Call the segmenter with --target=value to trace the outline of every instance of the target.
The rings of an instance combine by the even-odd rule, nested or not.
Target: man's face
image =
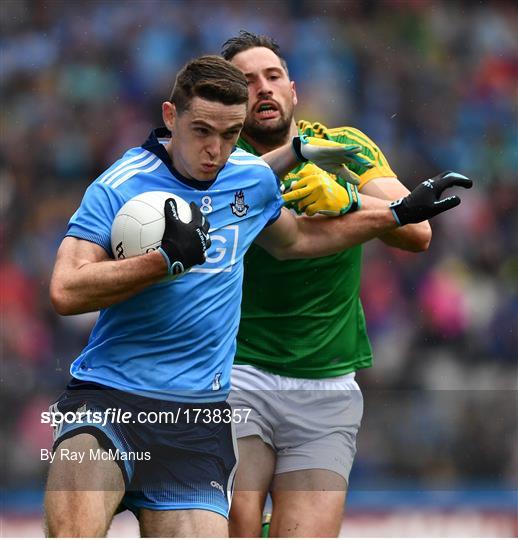
[[[268,137],[281,140],[288,134],[293,118],[293,113],[297,100],[294,83],[290,80],[277,55],[269,49],[264,47],[256,47],[237,54],[230,61],[245,74],[248,82],[249,98],[247,115],[243,131],[251,138],[263,142],[267,142]]]
[[[173,138],[167,146],[173,161],[174,167],[183,175],[188,178],[200,180],[213,180],[226,163],[238,138],[246,116],[246,104],[228,105],[217,102],[210,101],[194,96],[188,109],[178,114],[173,104],[166,102],[162,105],[164,123],[173,134]]]

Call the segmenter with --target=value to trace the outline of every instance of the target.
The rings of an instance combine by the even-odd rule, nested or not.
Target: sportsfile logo
[[[207,254],[206,261],[202,266],[196,266],[191,268],[190,272],[199,273],[213,273],[230,272],[237,259],[237,252],[239,236],[239,225],[230,225],[221,229],[209,231],[212,244]]]

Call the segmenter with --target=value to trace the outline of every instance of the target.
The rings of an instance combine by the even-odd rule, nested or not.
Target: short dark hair
[[[247,81],[243,73],[229,62],[219,56],[211,55],[206,55],[190,61],[183,67],[177,75],[173,89],[169,100],[175,104],[177,111],[181,113],[189,108],[191,100],[196,96],[207,100],[220,102],[226,105],[245,104],[248,100],[248,90]]]
[[[223,44],[221,52],[222,57],[226,60],[231,61],[236,54],[257,47],[264,47],[269,49],[275,53],[278,57],[284,70],[289,75],[287,64],[285,60],[281,55],[278,43],[272,38],[266,35],[261,35],[252,33],[242,29],[237,36],[230,38]]]

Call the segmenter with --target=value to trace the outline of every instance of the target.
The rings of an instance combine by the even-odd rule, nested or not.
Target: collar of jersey
[[[238,148],[242,149],[254,155],[259,156],[259,154],[255,148],[241,137],[238,138],[237,144]]]
[[[204,191],[208,189],[213,185],[222,169],[218,173],[214,179],[209,181],[202,181],[195,179],[188,178],[183,175],[175,168],[169,155],[163,144],[158,139],[168,139],[172,137],[171,133],[166,127],[163,127],[152,130],[148,138],[142,146],[142,148],[155,154],[166,166],[173,176],[184,184],[194,189]]]

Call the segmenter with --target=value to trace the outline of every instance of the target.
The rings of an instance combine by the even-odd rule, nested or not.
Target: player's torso
[[[335,377],[371,365],[372,355],[366,332],[364,314],[359,298],[361,263],[361,247],[353,248],[336,255],[311,260],[277,261],[260,247],[252,246],[246,256],[241,319],[238,337],[237,362],[250,364],[283,375],[307,378]]]
[[[362,247],[358,246],[328,257],[289,261],[278,261],[261,248],[253,245],[246,255],[241,320],[238,337],[236,362],[248,364],[283,375],[307,378],[335,377],[371,365],[372,354],[365,327],[365,320],[359,297]],[[298,166],[285,177],[284,182],[289,183],[294,179],[302,166]],[[311,136],[316,134],[308,127],[303,133]]]
[[[118,192],[117,202],[121,205],[140,193],[157,190],[172,192],[189,202],[194,201],[210,221],[212,245],[207,254],[207,261],[175,280],[166,279],[127,300],[102,311],[86,348],[74,364],[75,376],[115,386],[123,390],[167,399],[167,393],[172,391],[172,398],[182,400],[181,391],[197,393],[196,399],[214,400],[226,395],[231,364],[235,349],[235,340],[239,319],[244,254],[268,219],[275,186],[265,184],[256,158],[252,166],[247,166],[247,156],[238,151],[228,164],[219,174],[215,182],[206,189],[194,188],[173,177],[165,164],[159,164],[154,170],[117,184],[117,176],[110,181]],[[185,401],[193,400],[187,395]]]

